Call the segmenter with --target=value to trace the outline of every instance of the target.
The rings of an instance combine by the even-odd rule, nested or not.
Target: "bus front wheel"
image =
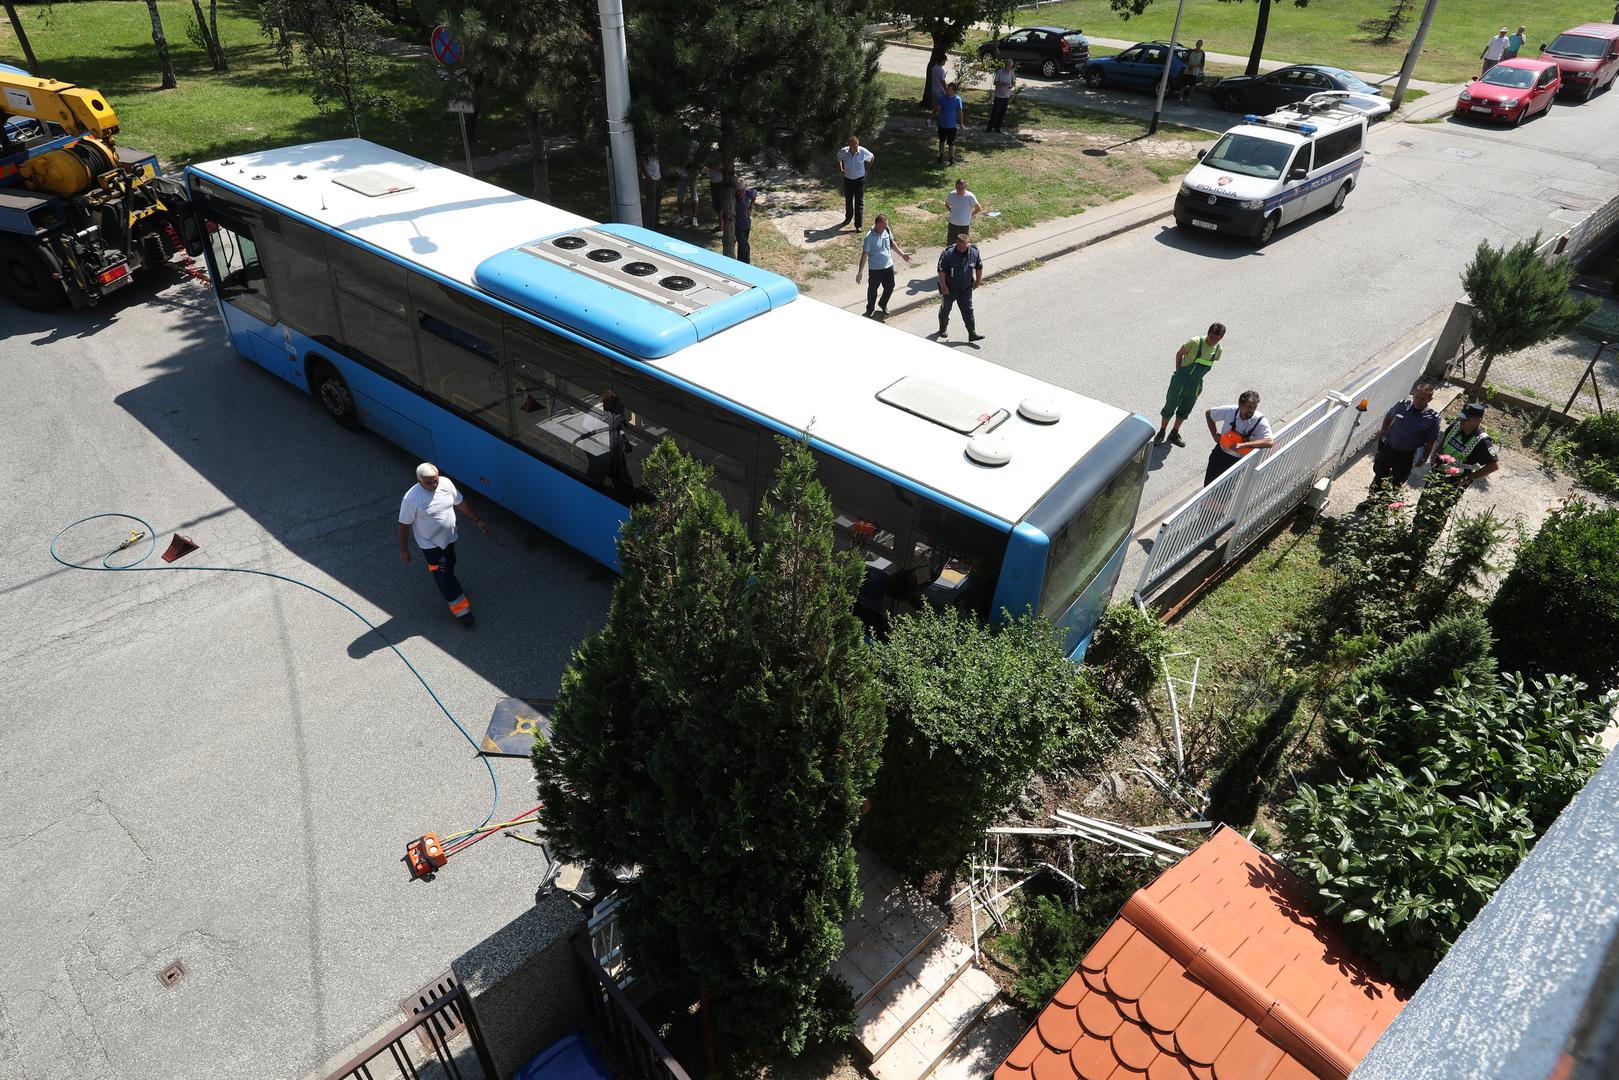
[[[352,430],[360,427],[354,397],[343,377],[324,361],[310,360],[307,365],[311,389],[326,413],[339,424]]]

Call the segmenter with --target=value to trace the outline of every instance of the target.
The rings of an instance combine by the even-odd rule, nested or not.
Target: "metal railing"
[[[426,1076],[442,1077],[448,1080],[496,1080],[498,1075],[485,1044],[465,988],[456,984],[448,993],[436,999],[426,1008],[403,1022],[372,1045],[329,1074],[328,1080],[382,1080],[386,1077],[396,1076],[410,1080]],[[450,1035],[464,1027],[479,1069],[475,1074],[449,1047]],[[417,1042],[426,1049],[418,1060],[410,1045]],[[386,1071],[390,1063],[394,1071]]]
[[[1197,554],[1224,537],[1221,565],[1231,562],[1301,502],[1319,477],[1336,474],[1374,435],[1379,425],[1372,421],[1405,396],[1424,369],[1434,339],[1428,339],[1395,362],[1354,383],[1350,391],[1330,393],[1276,431],[1274,448],[1251,454],[1175,508],[1159,526],[1133,594],[1137,604]]]
[[[575,935],[573,946],[584,977],[586,1001],[597,1030],[637,1080],[690,1080],[689,1076],[647,1023],[624,992],[596,959],[588,935]]]
[[[592,952],[598,963],[621,990],[627,988],[633,980],[623,949],[619,929],[619,909],[622,904],[622,897],[616,892],[609,895],[596,905],[587,923],[587,931],[591,944]]]

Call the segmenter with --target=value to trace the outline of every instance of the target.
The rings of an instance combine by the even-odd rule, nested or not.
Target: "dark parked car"
[[[1087,85],[1094,87],[1121,85],[1149,88],[1157,85],[1162,75],[1169,46],[1168,42],[1146,42],[1134,45],[1113,56],[1100,57],[1088,63],[1084,75]],[[1169,85],[1173,87],[1185,67],[1189,51],[1186,46],[1177,43],[1169,74]]]
[[[1012,60],[1018,68],[1037,68],[1041,75],[1050,78],[1063,74],[1073,74],[1083,71],[1089,58],[1088,42],[1080,30],[1055,27],[1029,27],[1019,29],[1000,38],[981,44],[978,51],[981,59]]]
[[[1347,71],[1336,68],[1313,65],[1294,65],[1260,76],[1235,76],[1222,79],[1211,91],[1216,104],[1229,111],[1265,114],[1323,91],[1339,90],[1350,91],[1378,96],[1380,91]]]

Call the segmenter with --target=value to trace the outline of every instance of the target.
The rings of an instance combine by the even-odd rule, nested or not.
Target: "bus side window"
[[[476,299],[414,273],[410,276],[409,287],[423,371],[423,389],[444,403],[504,435],[510,433],[508,376],[499,345],[502,333],[498,313]]]
[[[909,555],[899,577],[898,607],[916,611],[923,603],[972,611],[987,619],[1007,541],[1007,534],[948,508],[922,498],[918,505]]]
[[[514,435],[520,444],[552,464],[588,482],[621,501],[628,501],[631,493],[627,479],[613,464],[616,418],[603,401],[611,386],[611,367],[609,361],[575,342],[508,315],[504,321],[505,343],[510,371],[509,391]]]
[[[268,291],[265,273],[251,227],[213,211],[206,206],[203,210],[209,252],[221,299],[268,324],[275,324],[276,318]]]
[[[334,276],[343,331],[343,352],[380,370],[396,375],[413,387],[421,382],[415,337],[408,322],[406,271],[397,264],[364,251],[331,237],[326,246]]]
[[[335,346],[342,334],[326,258],[324,240],[319,232],[290,219],[283,219],[279,235],[265,232],[259,235],[259,249],[265,266],[274,307],[282,322],[323,343]]]
[[[645,461],[662,439],[669,438],[683,451],[714,469],[714,484],[730,508],[739,514],[745,525],[751,523],[753,492],[748,463],[754,458],[757,434],[736,417],[678,387],[620,366],[615,376],[615,398],[621,405],[624,428],[622,446],[624,470],[637,493],[644,496],[643,470]]]
[[[815,450],[817,473],[833,504],[834,530],[839,549],[856,551],[866,564],[865,578],[857,597],[857,613],[880,628],[883,616],[893,605],[896,597],[904,594],[903,564],[911,557],[910,525],[917,497],[911,492],[830,455]]]

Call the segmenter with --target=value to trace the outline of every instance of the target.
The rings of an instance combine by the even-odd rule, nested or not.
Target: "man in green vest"
[[[1481,401],[1463,405],[1459,419],[1451,424],[1439,441],[1436,458],[1449,456],[1454,463],[1436,462],[1435,471],[1442,471],[1452,468],[1459,470],[1449,476],[1466,487],[1474,480],[1494,473],[1500,466],[1497,450],[1490,436],[1481,426],[1486,407]]]
[[[1227,332],[1224,324],[1217,322],[1210,325],[1205,336],[1190,339],[1181,346],[1175,356],[1175,366],[1161,414],[1161,423],[1155,442],[1162,444],[1166,439],[1176,446],[1185,447],[1186,443],[1180,434],[1182,425],[1192,413],[1201,393],[1204,377],[1221,355],[1221,341]],[[1168,429],[1172,416],[1174,420],[1173,430]]]

